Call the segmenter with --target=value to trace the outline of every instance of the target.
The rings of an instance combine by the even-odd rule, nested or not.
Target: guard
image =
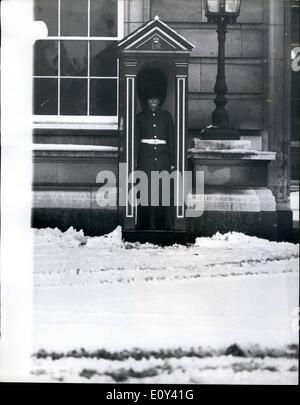
[[[137,224],[137,228],[143,230],[168,230],[172,229],[173,215],[173,200],[171,192],[171,206],[162,206],[161,190],[159,190],[160,197],[159,200],[159,206],[151,206],[151,171],[161,171],[165,170],[170,173],[174,168],[175,138],[175,132],[173,119],[170,113],[162,109],[159,95],[155,92],[146,96],[146,102],[145,109],[141,112],[137,114],[136,127],[136,169],[145,172],[148,177],[148,206],[138,206]]]

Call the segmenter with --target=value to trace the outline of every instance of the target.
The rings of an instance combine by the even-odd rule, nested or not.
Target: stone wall
[[[242,0],[241,13],[236,24],[229,26],[226,43],[226,72],[228,88],[228,109],[230,116],[231,124],[234,128],[243,130],[245,135],[259,135],[263,127],[263,102],[265,59],[265,25],[264,21],[267,10],[268,1],[262,0]],[[188,127],[192,130],[196,130],[211,123],[211,114],[214,108],[213,100],[214,96],[213,89],[215,83],[217,67],[217,42],[216,25],[208,24],[204,12],[204,2],[200,0],[152,0],[150,6],[150,14],[152,18],[157,14],[165,22],[196,46],[191,54],[189,73],[189,118]]]

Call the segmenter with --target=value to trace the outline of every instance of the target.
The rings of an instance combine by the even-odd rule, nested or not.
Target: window
[[[69,127],[75,124],[91,124],[96,128],[99,123],[117,123],[118,89],[118,61],[111,50],[116,41],[123,37],[123,0],[34,0],[34,19],[44,21],[48,28],[48,39],[38,40],[34,46],[34,103],[33,107],[35,127],[39,127],[55,125],[59,127]]]

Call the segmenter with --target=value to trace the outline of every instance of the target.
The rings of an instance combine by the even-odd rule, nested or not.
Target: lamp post
[[[203,132],[203,139],[239,139],[238,132],[230,129],[229,126],[229,122],[228,113],[225,107],[227,103],[226,94],[228,90],[226,81],[225,70],[225,43],[228,23],[235,23],[240,13],[241,0],[204,0],[205,10],[205,14],[209,23],[217,24],[218,42],[218,62],[217,77],[214,89],[216,96],[214,100],[216,107],[212,114],[212,127],[206,128]]]

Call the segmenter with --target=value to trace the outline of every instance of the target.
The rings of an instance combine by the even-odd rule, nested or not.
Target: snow
[[[250,358],[219,355],[221,356],[197,357],[175,357],[163,359],[154,357],[139,360],[131,359],[111,361],[107,359],[87,358],[63,358],[54,362],[43,359],[37,359],[33,374],[39,380],[49,381],[49,375],[54,380],[69,382],[80,382],[112,383],[116,382],[137,383],[160,383],[191,384],[195,383],[206,384],[225,384],[229,382],[233,384],[297,384],[297,359],[267,357],[263,358]],[[44,368],[46,364],[48,368],[46,373]]]
[[[95,145],[89,145],[67,144],[33,144],[33,150],[48,151],[117,151],[118,149],[119,148],[113,146]]]
[[[288,345],[298,345],[297,315],[298,301],[298,271],[299,245],[284,242],[278,243],[234,232],[223,235],[218,233],[211,238],[197,238],[195,243],[188,246],[177,245],[162,247],[151,244],[130,243],[122,241],[122,227],[117,227],[112,233],[98,237],[88,237],[72,228],[65,232],[51,228],[34,230],[35,238],[35,354],[44,349],[47,353],[62,353],[61,358],[54,360],[48,356],[41,358],[35,357],[33,370],[34,378],[51,380],[112,382],[124,377],[127,382],[182,382],[287,383],[295,384],[298,375],[296,358],[287,358]],[[118,363],[114,360],[102,358],[91,358],[85,354],[104,349],[109,353],[137,350],[156,353],[166,350],[174,351],[185,350],[188,356],[173,355],[162,364],[160,354],[153,361],[140,359],[132,363],[132,357],[124,359]],[[257,358],[252,354],[237,360],[243,364],[236,366],[237,359],[224,354],[224,349],[235,343],[244,350],[256,344],[261,351],[268,350],[282,351],[280,356],[270,360]],[[201,347],[206,351],[206,356],[199,356],[189,351]],[[77,355],[67,356],[68,351],[77,350]],[[126,377],[119,376],[123,368]]]

